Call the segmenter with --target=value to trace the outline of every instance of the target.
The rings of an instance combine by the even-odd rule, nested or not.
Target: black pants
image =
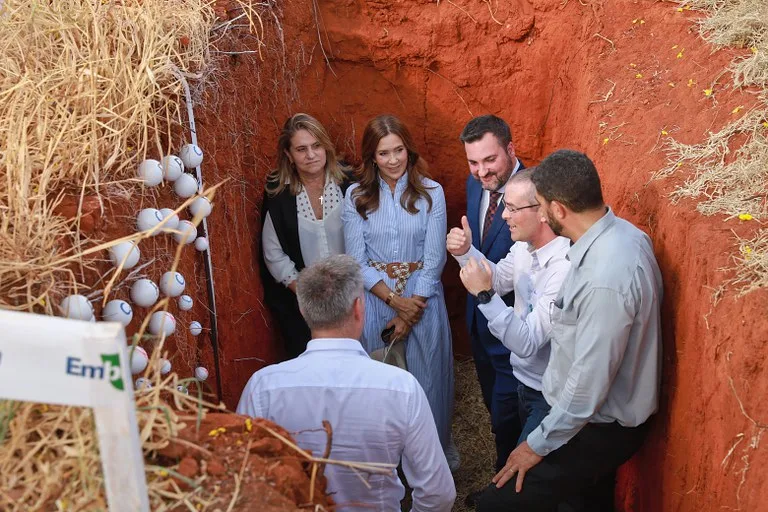
[[[622,427],[618,423],[606,424],[588,424],[568,443],[547,456],[526,474],[521,492],[516,494],[515,487],[516,478],[512,478],[504,487],[498,489],[492,483],[480,498],[476,508],[477,512],[556,512],[560,503],[578,503],[579,508],[593,512],[608,512],[613,510],[614,471],[638,450],[644,440],[647,430],[647,423],[635,428]]]

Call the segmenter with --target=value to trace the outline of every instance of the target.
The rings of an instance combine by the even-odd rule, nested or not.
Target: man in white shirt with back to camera
[[[449,512],[455,500],[455,486],[439,440],[433,417],[423,389],[411,374],[399,368],[372,360],[359,343],[365,317],[364,287],[359,265],[351,256],[337,255],[319,261],[302,271],[297,282],[297,296],[300,309],[312,332],[306,351],[295,359],[263,368],[252,376],[243,392],[236,412],[241,414],[269,419],[294,432],[298,446],[323,454],[327,439],[322,427],[323,420],[329,421],[333,429],[333,444],[329,458],[341,461],[402,464],[403,472],[412,490],[413,512]],[[368,474],[330,463],[326,470],[329,491],[333,496],[339,511],[399,511],[404,489],[394,468],[386,474]],[[366,478],[368,485],[361,481],[359,474]]]
[[[517,444],[523,442],[550,410],[542,394],[542,376],[548,364],[550,352],[549,341],[550,328],[549,307],[555,299],[570,268],[566,255],[571,243],[568,239],[556,236],[543,217],[538,212],[539,205],[535,197],[535,188],[531,180],[533,168],[516,172],[507,182],[503,199],[504,211],[502,215],[509,227],[514,244],[507,256],[495,264],[489,261],[471,244],[472,236],[466,218],[462,218],[462,228],[453,228],[447,236],[447,247],[461,265],[460,277],[468,292],[477,297],[480,310],[487,319],[490,331],[511,351],[510,360],[514,375],[519,382],[518,395],[522,431]],[[514,308],[506,306],[501,297],[511,291],[515,293]]]

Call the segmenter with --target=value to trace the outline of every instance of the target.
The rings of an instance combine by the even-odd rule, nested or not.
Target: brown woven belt
[[[404,291],[408,279],[415,271],[423,268],[423,262],[397,262],[389,263],[370,261],[367,264],[377,270],[385,272],[388,277],[396,280],[394,293],[401,296]]]

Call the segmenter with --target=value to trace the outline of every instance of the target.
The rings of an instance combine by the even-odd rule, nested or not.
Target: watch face
[[[479,303],[482,304],[486,304],[491,301],[491,296],[489,292],[487,291],[482,291],[478,293],[477,298]]]

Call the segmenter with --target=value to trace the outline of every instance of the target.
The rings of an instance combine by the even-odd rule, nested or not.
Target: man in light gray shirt
[[[613,510],[613,472],[640,447],[647,430],[647,420],[657,409],[660,377],[661,347],[660,305],[662,297],[662,280],[649,237],[630,223],[617,217],[604,205],[599,177],[593,164],[585,154],[561,149],[545,158],[532,176],[541,212],[555,233],[571,239],[574,243],[567,255],[572,267],[550,312],[552,325],[550,362],[542,378],[543,394],[552,409],[542,422],[511,455],[477,505],[480,512],[552,511],[559,503],[588,495],[582,508],[591,511]]]

